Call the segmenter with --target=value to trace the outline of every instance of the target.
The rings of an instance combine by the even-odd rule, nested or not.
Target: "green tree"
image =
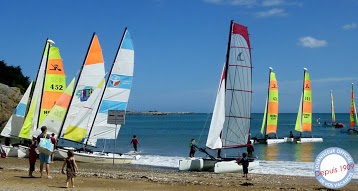
[[[23,94],[30,83],[29,77],[23,75],[22,70],[19,65],[15,67],[13,66],[8,66],[4,60],[1,60],[0,63],[0,83],[6,84],[7,85],[11,87],[16,87],[20,88],[22,94]]]

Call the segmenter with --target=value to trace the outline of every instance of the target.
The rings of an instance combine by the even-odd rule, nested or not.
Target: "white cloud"
[[[223,4],[234,5],[238,6],[243,5],[250,6],[256,4],[256,0],[204,0],[204,2],[216,4]]]
[[[281,5],[285,3],[283,0],[265,0],[262,2],[262,6],[277,6]]]
[[[354,22],[352,22],[352,23],[344,25],[343,28],[345,30],[349,30],[357,28],[357,24]]]
[[[256,13],[256,17],[260,18],[264,18],[278,16],[286,16],[287,14],[284,9],[281,9],[276,8],[266,11],[258,12]]]
[[[305,37],[303,37],[299,39],[299,45],[303,46],[304,47],[314,48],[323,47],[327,46],[327,41],[323,40],[319,40],[309,36]]]

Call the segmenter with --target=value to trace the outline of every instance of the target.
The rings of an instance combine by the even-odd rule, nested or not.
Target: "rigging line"
[[[204,131],[204,129],[207,129],[205,128],[209,119],[210,113],[209,114],[208,112],[207,117],[205,121],[205,123],[200,134],[197,144],[199,145],[200,143],[200,141]]]

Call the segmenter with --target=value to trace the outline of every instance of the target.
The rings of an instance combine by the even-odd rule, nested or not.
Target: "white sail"
[[[77,134],[86,135],[86,130],[74,127],[70,125],[76,118],[78,114],[85,104],[91,95],[94,90],[98,85],[101,81],[105,75],[104,61],[102,51],[97,35],[93,34],[91,42],[80,74],[75,88],[75,92],[70,102],[66,117],[63,125],[61,138],[63,138],[74,141],[77,140]],[[62,134],[67,131],[67,134]]]
[[[221,80],[222,79],[219,85],[219,89],[217,95],[213,113],[207,140],[206,146],[212,149],[222,148],[222,142],[220,136],[225,120],[225,77],[224,79],[225,66],[223,69]]]
[[[56,138],[57,138],[58,135],[65,117],[66,112],[68,108],[71,97],[72,97],[75,79],[76,78],[73,78],[69,85],[56,102],[54,106],[43,121],[42,126],[46,126],[47,128],[47,133],[50,134],[54,133]],[[33,136],[37,137],[38,135],[42,133],[40,128],[36,128],[38,129],[34,132]]]
[[[115,133],[116,127],[114,124],[107,124],[108,110],[126,110],[130,93],[132,83],[134,66],[134,51],[132,39],[130,34],[126,28],[119,47],[117,54],[107,81],[106,85],[95,119],[94,124],[89,135],[88,142],[94,144],[96,143],[97,139],[116,139],[118,133],[121,125],[117,125],[117,133]]]
[[[240,147],[246,144],[249,140],[251,113],[252,82],[251,79],[251,50],[247,28],[247,27],[232,22],[230,29],[229,43],[228,48],[228,56],[225,65],[225,70],[221,78],[222,83],[219,91],[217,100],[213,114],[211,125],[209,130],[209,134],[207,142],[207,146],[212,149]],[[221,126],[224,115],[225,118],[223,127]],[[225,98],[222,98],[223,94],[225,94]],[[219,143],[219,139],[221,140],[221,144]],[[223,87],[225,91],[221,90]],[[224,105],[224,110],[222,105]]]
[[[30,99],[30,93],[32,89],[33,83],[34,82],[31,82],[20,101],[16,108],[14,112],[11,116],[9,120],[7,122],[2,132],[1,131],[1,136],[8,137],[12,136],[14,137],[18,137],[19,134],[23,124],[27,109],[28,103]]]

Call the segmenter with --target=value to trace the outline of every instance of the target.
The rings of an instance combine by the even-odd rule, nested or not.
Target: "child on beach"
[[[193,158],[196,151],[195,143],[195,139],[192,139],[190,145],[189,143],[190,150],[189,157],[192,158]]]
[[[131,144],[133,144],[134,151],[137,152],[137,147],[138,149],[139,142],[136,136],[137,135],[133,135],[133,137],[130,143]]]
[[[34,177],[33,174],[33,173],[35,169],[35,165],[37,157],[37,153],[36,150],[37,146],[36,139],[34,136],[32,139],[32,143],[29,148],[29,162],[30,166],[29,171],[29,177]]]
[[[247,178],[245,179],[248,180],[248,173],[249,159],[248,160],[247,155],[248,154],[244,153],[242,154],[242,158],[237,160],[238,165],[240,165],[240,163],[243,167],[243,175],[244,173],[243,177]]]
[[[67,153],[67,157],[64,162],[62,166],[62,171],[61,169],[62,174],[65,174],[64,169],[66,165],[66,170],[67,178],[66,183],[66,187],[67,189],[69,185],[69,181],[71,181],[72,187],[72,188],[76,187],[74,185],[74,179],[76,176],[77,171],[78,173],[78,169],[74,156],[74,152],[71,150],[70,149]]]

